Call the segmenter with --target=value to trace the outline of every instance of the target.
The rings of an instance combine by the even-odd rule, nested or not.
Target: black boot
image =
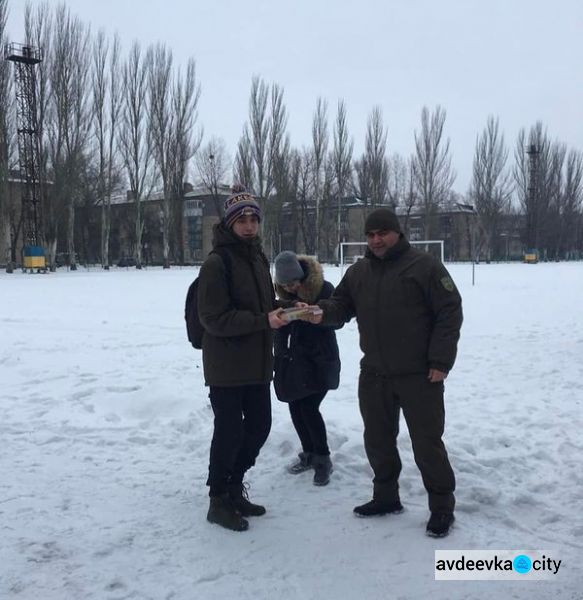
[[[312,462],[314,469],[314,473],[313,484],[317,486],[323,486],[328,484],[330,480],[330,475],[334,469],[329,455],[314,455],[312,457]]]
[[[447,536],[452,525],[455,519],[452,512],[432,512],[426,528],[427,535],[434,537],[443,537]]]
[[[229,484],[229,495],[236,508],[244,517],[255,516],[263,516],[266,512],[266,507],[250,502],[247,489],[248,484],[239,483],[241,484]]]
[[[298,474],[302,472],[306,471],[312,468],[312,462],[313,454],[309,452],[300,452],[298,455],[298,460],[289,465],[287,468],[288,473],[293,474]]]
[[[385,502],[373,498],[372,500],[362,505],[354,507],[353,511],[356,515],[362,517],[379,516],[387,514],[397,514],[403,511],[403,507],[399,499],[391,502]]]
[[[229,494],[225,494],[210,497],[210,504],[206,519],[211,523],[215,523],[227,529],[235,531],[244,531],[248,529],[249,525],[248,521],[242,517],[241,513],[238,511]]]

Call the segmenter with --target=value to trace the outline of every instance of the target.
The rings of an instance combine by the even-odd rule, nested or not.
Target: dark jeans
[[[289,408],[292,421],[298,435],[304,452],[308,452],[320,455],[329,455],[330,453],[327,442],[327,436],[325,424],[322,416],[319,410],[319,407],[327,392],[325,391],[290,402]]]
[[[391,377],[384,377],[362,370],[359,382],[359,402],[364,424],[364,439],[366,453],[374,473],[374,498],[389,502],[398,498],[398,480],[401,469],[401,462],[397,446],[400,410],[401,408],[410,434],[415,461],[420,471],[428,496],[430,511],[450,512],[454,510],[455,477],[442,439],[445,417],[443,394],[445,389],[443,383],[430,383],[425,374]]]
[[[270,432],[271,424],[271,404],[269,384],[232,387],[210,386],[210,400],[214,415],[214,431],[210,451],[209,474],[207,483],[210,487],[209,495],[214,496],[226,493],[229,484],[242,483],[245,472],[254,465],[257,457]]]

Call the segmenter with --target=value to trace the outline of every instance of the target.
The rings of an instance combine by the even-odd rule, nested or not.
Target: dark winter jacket
[[[448,272],[440,262],[428,254],[411,247],[402,235],[397,244],[388,250],[384,257],[379,259],[368,249],[364,258],[350,267],[330,299],[318,302],[324,311],[323,324],[337,324],[356,316],[360,335],[360,344],[363,355],[361,366],[388,375],[427,373],[429,368],[435,368],[447,373],[454,365],[462,320],[461,298]]]
[[[339,383],[340,365],[339,353],[334,327],[318,326],[303,321],[297,320],[275,332],[275,389],[280,400],[290,401],[305,397],[312,394],[338,388]],[[298,301],[314,304],[319,300],[329,298],[334,289],[331,283],[324,280],[322,267],[316,260],[310,257],[299,255],[298,260],[306,275],[296,295],[288,292],[283,287],[276,285],[277,295],[281,300],[291,302]]]
[[[199,273],[198,302],[199,318],[205,330],[202,343],[204,375],[206,384],[216,386],[235,386],[268,383],[273,377],[272,332],[269,325],[268,313],[275,308],[275,296],[267,259],[262,251],[259,237],[249,241],[242,240],[220,223],[214,227],[213,248],[220,248],[228,253],[229,265],[225,265],[222,257],[211,253],[202,266]]]

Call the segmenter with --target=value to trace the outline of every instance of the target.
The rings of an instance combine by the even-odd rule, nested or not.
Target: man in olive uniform
[[[362,517],[402,512],[398,483],[401,466],[397,445],[400,408],[403,413],[410,435],[415,459],[427,491],[431,516],[427,524],[427,535],[446,536],[454,519],[454,499],[455,479],[442,438],[444,430],[444,381],[454,364],[462,319],[461,298],[449,274],[441,262],[424,252],[412,248],[402,232],[396,215],[384,207],[368,214],[365,225],[368,248],[365,257],[350,267],[330,299],[317,303],[323,310],[323,316],[312,318],[325,324],[338,324],[357,318],[363,355],[359,383],[359,405],[364,424],[364,440],[366,453],[374,473],[374,488],[372,500],[353,509],[356,514]]]

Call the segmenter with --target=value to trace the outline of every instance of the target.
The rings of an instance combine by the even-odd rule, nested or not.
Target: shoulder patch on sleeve
[[[455,285],[452,279],[448,276],[445,276],[440,279],[440,281],[442,285],[447,291],[452,292],[455,290]]]

